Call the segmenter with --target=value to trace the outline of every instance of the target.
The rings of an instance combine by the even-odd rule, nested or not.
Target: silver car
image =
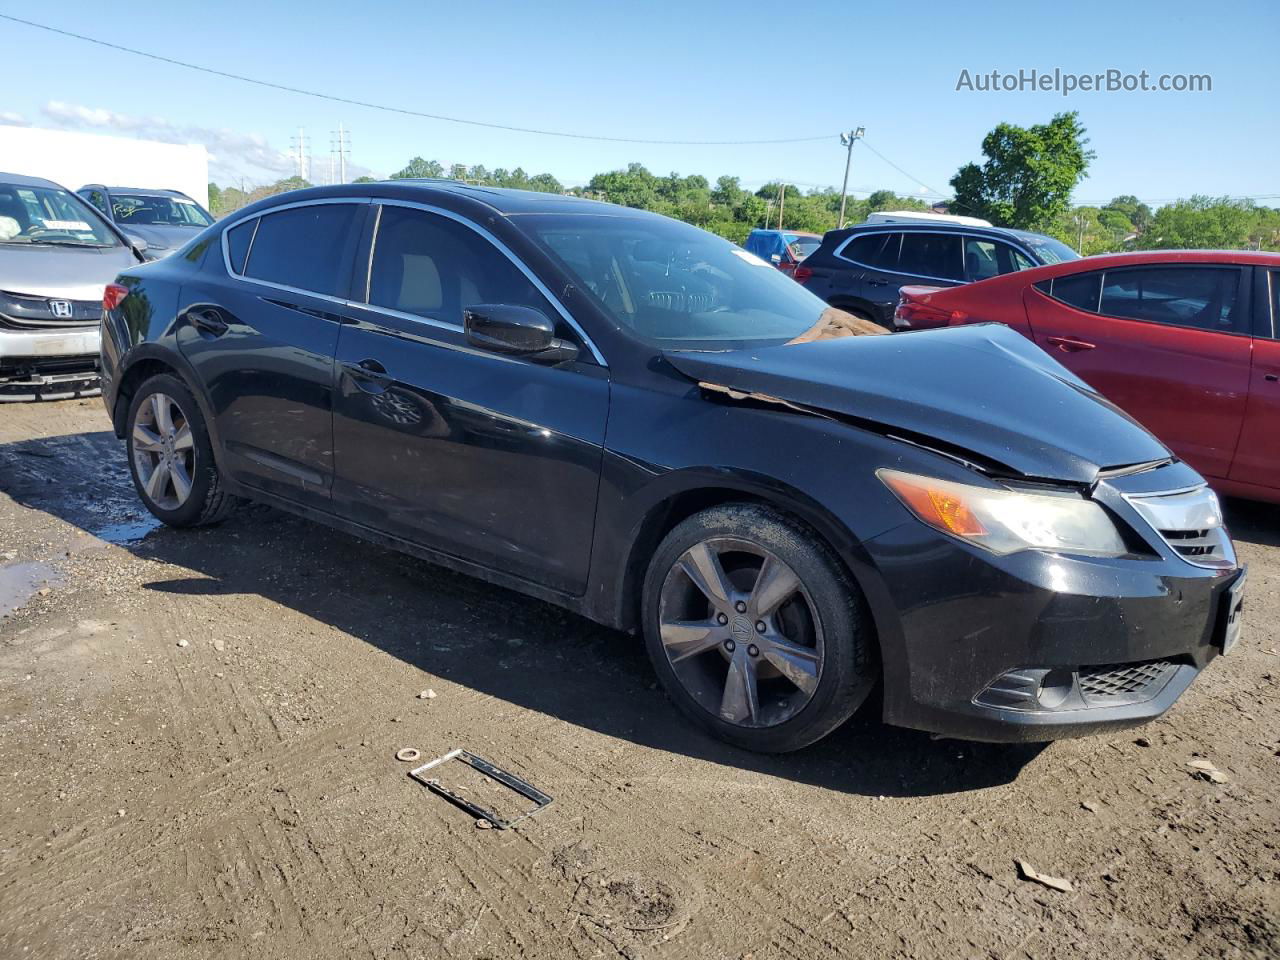
[[[149,259],[159,259],[175,251],[206,227],[214,222],[212,215],[189,196],[177,190],[117,187],[90,183],[76,192],[131,238],[139,238],[145,242],[144,255]]]
[[[0,401],[54,399],[98,393],[99,325],[105,286],[121,271],[134,267],[143,259],[133,243],[78,196],[50,181],[0,172]]]

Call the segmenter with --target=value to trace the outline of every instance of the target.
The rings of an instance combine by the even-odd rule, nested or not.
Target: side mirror
[[[148,243],[145,239],[133,234],[126,234],[126,239],[131,247],[140,258],[147,259]]]
[[[569,342],[555,337],[555,325],[543,312],[532,308],[503,304],[477,304],[464,309],[463,314],[466,337],[471,344],[496,353],[523,356],[542,362],[559,363],[575,359],[578,355],[577,347]]]

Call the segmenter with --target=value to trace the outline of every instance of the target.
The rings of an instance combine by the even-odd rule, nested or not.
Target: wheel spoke
[[[697,621],[673,621],[660,623],[660,634],[670,660],[673,664],[715,648],[727,637],[727,632],[723,628],[711,621],[699,620]]]
[[[817,687],[820,656],[815,649],[798,645],[777,636],[762,638],[761,652],[763,657],[794,685],[807,695],[811,695]]]
[[[191,480],[185,466],[180,460],[175,460],[170,467],[170,474],[175,494],[180,505],[186,501],[191,491]]]
[[[193,438],[189,424],[185,424],[176,431],[174,442],[174,450],[181,451],[193,448]]]
[[[753,617],[768,617],[800,588],[800,581],[791,568],[770,555],[765,557],[749,600],[749,608]]]
[[[718,611],[730,612],[731,602],[731,587],[720,564],[718,556],[704,543],[699,543],[686,552],[681,559],[680,566],[694,584],[707,598]]]
[[[135,449],[147,452],[159,453],[163,447],[159,435],[149,428],[141,424],[135,424],[133,431],[133,441]]]
[[[746,656],[738,655],[730,662],[720,709],[721,718],[732,723],[756,723],[759,715],[759,705],[756,673],[752,663]]]
[[[170,476],[169,467],[164,461],[160,461],[155,466],[145,483],[145,491],[152,501],[158,503],[168,483]]]
[[[173,431],[173,425],[170,408],[170,400],[166,395],[158,393],[151,396],[151,404],[156,430],[162,435],[167,435]]]

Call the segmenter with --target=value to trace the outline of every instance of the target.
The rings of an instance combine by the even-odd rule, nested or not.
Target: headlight
[[[981,487],[881,468],[876,474],[914,515],[934,528],[1000,555],[1031,549],[1101,556],[1119,556],[1129,551],[1107,512],[1098,504],[1072,493],[1053,494]]]

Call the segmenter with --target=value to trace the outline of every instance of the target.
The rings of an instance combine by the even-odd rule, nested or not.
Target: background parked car
[[[817,234],[765,229],[753,229],[746,240],[745,248],[785,273],[792,275],[797,265],[820,246],[821,237]]]
[[[904,287],[894,322],[904,329],[996,321],[1017,329],[1151,430],[1223,492],[1280,503],[1280,254],[1241,252],[1165,251],[1095,257],[957,288]]]
[[[98,380],[99,327],[105,286],[121,271],[137,265],[140,259],[122,235],[73,193],[46,179],[0,173],[0,400],[54,399],[97,392]]]
[[[818,250],[812,253],[794,274],[796,280],[832,305],[890,328],[900,286],[907,284],[958,285],[1047,264],[1079,259],[1077,253],[1058,241],[1043,235],[1017,230],[948,222],[926,223],[867,223],[826,233]]]
[[[77,192],[122,230],[145,241],[147,259],[158,259],[179,248],[200,231],[214,222],[213,216],[189,196],[177,190],[114,187],[92,184],[83,187]]]

